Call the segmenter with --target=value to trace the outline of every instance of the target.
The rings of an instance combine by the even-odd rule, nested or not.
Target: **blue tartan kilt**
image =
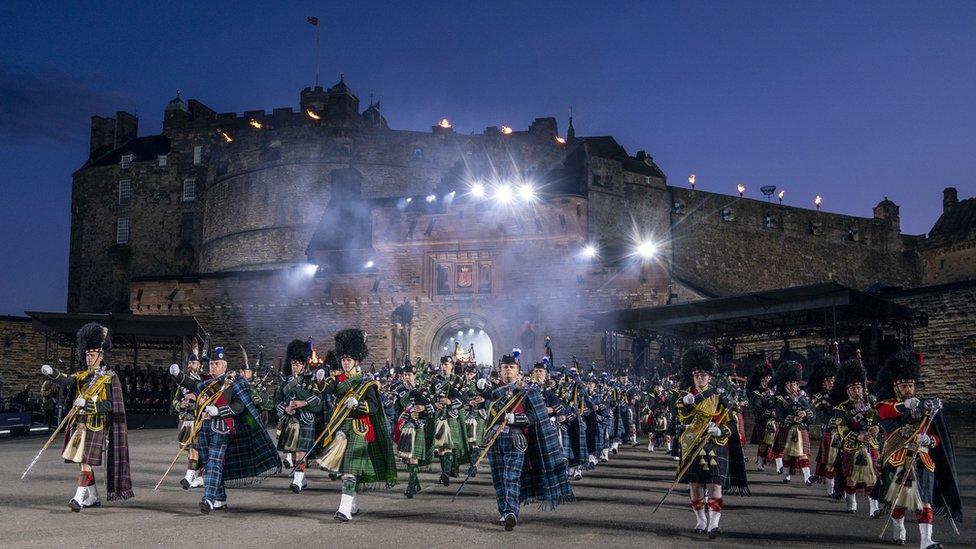
[[[721,446],[709,441],[698,455],[690,457],[693,461],[687,472],[681,477],[681,482],[687,484],[716,484],[723,487],[727,476],[729,465],[729,452],[728,445]]]

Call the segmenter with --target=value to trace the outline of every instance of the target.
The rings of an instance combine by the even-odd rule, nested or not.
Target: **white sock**
[[[718,528],[721,515],[721,512],[711,511],[709,514],[709,518],[707,531],[711,532],[713,530]]]
[[[343,514],[347,517],[352,518],[352,508],[354,496],[345,494],[342,494],[340,500],[340,504],[338,508],[338,512]]]
[[[214,501],[213,502],[213,506],[215,509],[225,507],[227,502],[223,501],[216,500]]]
[[[196,470],[188,469],[185,475],[185,479],[188,483],[192,483],[195,478],[196,474]]]
[[[695,528],[698,529],[705,530],[708,525],[708,518],[706,512],[704,508],[700,509],[695,509],[696,519],[696,524]]]
[[[763,467],[765,464],[765,458],[760,456],[761,457],[757,457],[757,467]]]
[[[869,514],[873,515],[873,514],[879,510],[879,502],[873,498],[869,498]]]
[[[932,538],[933,525],[930,523],[919,523],[918,525],[920,533],[920,549],[926,549],[930,545],[935,543]]]
[[[847,505],[847,511],[857,511],[857,503],[856,494],[846,494],[846,497],[845,497]]]
[[[305,475],[305,471],[295,471],[292,484],[299,486],[297,487],[302,487]]]
[[[77,502],[83,505],[88,496],[86,488],[87,487],[77,486],[75,495],[72,499]]]
[[[93,484],[87,487],[86,486],[88,498],[84,503],[86,505],[91,505],[98,501],[97,485]]]
[[[801,469],[804,478],[804,482],[808,482],[810,479],[811,474],[810,472],[810,468],[808,467],[804,467]]]
[[[830,479],[826,479],[826,481],[827,491],[828,495],[832,495],[834,492],[835,480],[832,478],[828,478]]]
[[[787,483],[788,482],[791,480],[791,476],[790,474],[786,474],[784,477],[784,479]]]
[[[783,468],[783,459],[781,458],[775,458],[775,464],[777,471],[778,471]]]
[[[900,540],[904,541],[906,538],[905,520],[903,516],[902,518],[898,519],[891,518],[892,528],[892,540]]]

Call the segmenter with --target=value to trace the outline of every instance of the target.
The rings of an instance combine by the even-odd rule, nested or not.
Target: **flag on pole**
[[[318,26],[319,22],[318,18],[314,16],[308,16],[307,18],[307,22],[312,25],[314,26]]]

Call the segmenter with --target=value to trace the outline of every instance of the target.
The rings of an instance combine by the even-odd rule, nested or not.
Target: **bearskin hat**
[[[685,387],[689,387],[693,385],[693,380],[692,373],[696,371],[702,371],[714,375],[716,370],[716,354],[711,347],[703,345],[694,345],[684,352],[682,359],[682,381]]]
[[[789,382],[802,382],[802,372],[803,366],[799,362],[790,360],[784,360],[777,366],[774,377],[774,384],[776,388],[776,393],[785,394],[785,384]]]
[[[411,373],[415,373],[415,371],[414,367],[411,363],[407,362],[400,368],[400,373],[402,374]]]
[[[823,384],[824,380],[833,377],[837,376],[838,365],[835,358],[830,355],[824,355],[814,364],[814,368],[807,382],[805,389],[807,393],[811,395],[822,392],[824,389]]]
[[[747,382],[746,387],[747,390],[750,394],[754,391],[760,390],[761,386],[761,380],[768,376],[772,377],[774,372],[771,366],[768,362],[764,362],[755,366]]]
[[[298,339],[294,339],[286,346],[285,367],[290,368],[291,361],[297,361],[303,364],[307,364],[309,359],[308,342]]]
[[[340,368],[340,361],[336,354],[334,350],[330,349],[327,352],[324,358],[324,364],[326,368]]]
[[[368,356],[368,350],[366,341],[367,335],[364,331],[357,329],[347,329],[339,332],[335,336],[335,350],[336,354],[340,359],[347,356],[357,361],[361,361]]]
[[[86,324],[79,329],[76,335],[77,348],[79,357],[84,357],[85,351],[93,349],[99,349],[106,353],[111,349],[112,344],[108,329],[100,324],[92,322]]]
[[[844,361],[838,369],[834,386],[830,396],[831,403],[837,405],[848,399],[847,392],[847,388],[852,385],[861,384],[867,392],[867,378],[865,369],[860,360],[853,358]]]
[[[514,356],[505,354],[507,355],[503,355],[500,361],[500,364],[519,364],[519,363],[518,359]]]
[[[921,368],[917,355],[913,352],[906,350],[902,350],[889,357],[878,374],[875,387],[879,401],[895,398],[894,387],[897,381],[906,380],[912,380],[916,381],[920,378]]]

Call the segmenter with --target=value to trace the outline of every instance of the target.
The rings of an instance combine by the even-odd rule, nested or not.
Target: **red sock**
[[[708,504],[709,509],[713,512],[721,512],[723,507],[723,498],[720,497],[718,498],[709,499]]]
[[[906,508],[902,507],[895,507],[892,512],[892,518],[899,520],[904,518],[906,514]]]
[[[296,466],[296,470],[299,471],[304,472],[306,469],[306,463],[307,462],[303,461]]]
[[[931,524],[933,520],[933,511],[931,507],[928,507],[916,512],[916,519],[919,524]]]
[[[95,484],[93,472],[91,471],[81,471],[79,475],[78,486],[85,487],[90,486]]]
[[[691,508],[697,511],[698,510],[704,509],[705,505],[705,500],[703,499],[691,499],[690,504]]]

